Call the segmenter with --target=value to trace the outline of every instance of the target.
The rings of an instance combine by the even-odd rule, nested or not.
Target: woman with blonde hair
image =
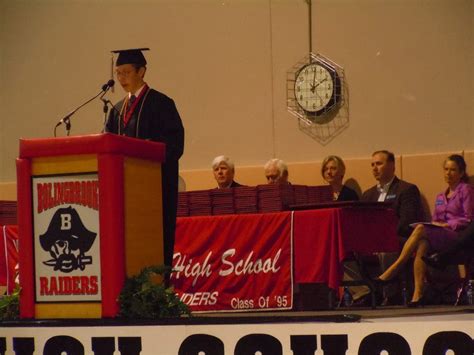
[[[346,168],[344,163],[342,159],[335,155],[330,155],[325,158],[322,163],[321,168],[321,174],[324,180],[332,187],[333,193],[333,201],[355,201],[359,200],[359,197],[355,191],[348,187],[343,184],[343,180],[345,173]]]

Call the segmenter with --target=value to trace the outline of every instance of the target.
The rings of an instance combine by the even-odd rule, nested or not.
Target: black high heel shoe
[[[423,307],[425,305],[425,301],[424,296],[422,296],[416,301],[412,301],[408,302],[407,307],[410,308],[414,308]]]

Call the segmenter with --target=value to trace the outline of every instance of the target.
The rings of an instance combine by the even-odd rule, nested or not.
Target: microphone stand
[[[105,132],[106,125],[108,117],[108,113],[109,109],[108,105],[110,104],[111,109],[117,114],[120,115],[120,112],[116,109],[114,105],[110,100],[102,98],[105,94],[105,91],[100,98],[100,99],[103,103],[103,106],[104,120],[102,132]]]
[[[100,99],[103,103],[104,122],[104,128],[107,120],[108,109],[109,109],[108,105],[110,102],[109,100],[105,99],[104,100],[104,95],[107,93],[105,92],[101,95]]]
[[[69,113],[57,123],[54,129],[54,137],[56,137],[56,131],[57,127],[64,123],[66,127],[66,135],[69,136],[71,127],[71,123],[70,120],[71,116],[81,108],[101,95],[104,96],[110,88],[110,86],[106,85],[104,85],[99,93],[88,100]]]

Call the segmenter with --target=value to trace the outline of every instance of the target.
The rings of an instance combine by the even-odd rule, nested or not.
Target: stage
[[[261,355],[289,354],[293,355],[410,354],[473,354],[474,318],[474,306],[453,306],[437,305],[414,309],[398,306],[371,308],[336,308],[334,290],[339,288],[343,260],[352,252],[371,253],[378,251],[390,251],[397,246],[396,237],[379,239],[379,230],[395,230],[390,210],[340,207],[313,210],[236,216],[192,217],[178,220],[176,255],[183,258],[173,274],[173,281],[189,282],[175,285],[189,303],[193,312],[191,317],[152,320],[120,319],[107,316],[76,319],[49,319],[43,315],[37,319],[25,319],[14,321],[3,321],[0,326],[0,355],[28,355],[32,354],[63,355],[89,354],[100,355],[212,355],[216,354]],[[16,225],[3,228],[6,248],[4,268],[14,270],[18,255],[16,247]],[[10,289],[14,283],[14,272],[5,273],[5,285]],[[213,298],[202,298],[202,295],[216,293],[216,303],[211,305]],[[65,304],[59,300],[51,306],[61,311]],[[189,261],[185,263],[184,256],[200,267],[195,273]],[[373,222],[374,213],[380,214],[377,224]],[[229,295],[227,304],[217,302],[225,299],[224,295]],[[266,300],[282,300],[273,305]],[[234,273],[225,273],[231,265]],[[211,259],[211,253],[222,257]],[[301,287],[315,283],[317,287]],[[208,310],[201,306],[213,306]]]
[[[187,354],[296,354],[379,354],[384,350],[389,354],[472,354],[474,327],[474,306],[430,306],[414,309],[397,306],[374,309],[364,308],[343,308],[327,311],[304,311],[200,313],[194,316],[175,319],[145,320],[90,319],[64,320],[26,320],[3,322],[0,331],[0,354],[14,354],[13,349],[23,349],[22,354],[33,354],[29,349],[35,349],[34,353],[53,354],[137,354],[156,355]]]

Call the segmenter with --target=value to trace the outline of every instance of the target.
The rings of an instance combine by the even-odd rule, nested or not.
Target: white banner
[[[474,334],[474,314],[456,314],[450,317],[406,317],[402,319],[370,320],[359,323],[342,323],[319,321],[310,322],[297,320],[280,323],[239,324],[239,318],[227,319],[227,324],[216,324],[123,326],[44,327],[40,326],[0,328],[0,349],[4,343],[5,355],[15,354],[13,349],[24,349],[23,354],[31,354],[25,349],[34,349],[34,354],[80,354],[163,355],[204,355],[245,354],[276,355],[284,354],[301,355],[313,354],[318,355],[328,354],[335,355],[379,354],[396,355],[439,355],[444,354],[468,355],[472,354],[472,338]]]

